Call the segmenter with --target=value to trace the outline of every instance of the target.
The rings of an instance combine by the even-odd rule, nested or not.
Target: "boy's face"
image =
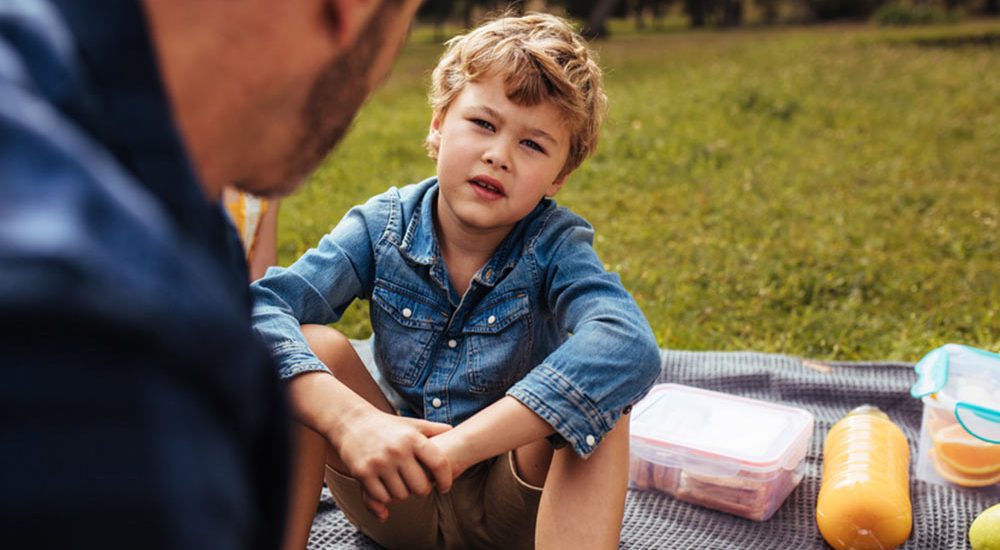
[[[434,115],[429,141],[437,151],[437,174],[439,179],[438,220],[447,235],[494,233],[505,235],[517,222],[530,213],[543,197],[554,195],[562,185],[566,175],[560,175],[569,154],[569,133],[557,108],[547,101],[530,107],[514,104],[508,99],[501,79],[495,76],[468,84],[453,101],[444,117]]]

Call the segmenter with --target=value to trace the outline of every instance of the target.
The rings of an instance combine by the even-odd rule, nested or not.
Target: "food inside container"
[[[661,491],[682,500],[758,521],[769,519],[802,479],[803,461],[813,429],[813,416],[805,410],[677,384],[663,384],[654,387],[634,409],[630,423],[631,441],[630,486],[637,489]]]
[[[915,367],[919,377],[910,394],[921,399],[924,405],[916,474],[921,480],[944,485],[955,485],[994,494],[1000,495],[1000,355],[966,346],[949,344],[928,353]]]

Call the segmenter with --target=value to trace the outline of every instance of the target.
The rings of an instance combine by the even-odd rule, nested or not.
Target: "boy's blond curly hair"
[[[552,102],[565,118],[570,137],[569,154],[559,177],[567,175],[580,165],[596,148],[601,126],[607,110],[607,98],[603,84],[602,72],[597,63],[596,54],[590,50],[582,37],[563,19],[549,14],[532,13],[522,16],[503,16],[483,24],[467,34],[457,36],[446,42],[446,49],[433,73],[429,96],[431,105],[438,117],[443,117],[451,104],[467,83],[497,75],[504,81],[508,98],[516,104],[530,106],[546,101]],[[436,158],[436,152],[428,142],[425,146],[432,158]]]

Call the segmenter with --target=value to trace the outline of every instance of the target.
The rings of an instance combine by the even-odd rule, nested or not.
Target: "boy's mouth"
[[[497,180],[488,176],[482,175],[478,175],[468,181],[478,193],[489,198],[499,198],[505,196],[505,191],[503,185]]]

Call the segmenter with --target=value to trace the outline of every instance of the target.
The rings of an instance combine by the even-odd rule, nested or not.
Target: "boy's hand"
[[[432,437],[432,441],[449,460],[452,476],[457,477],[466,469],[486,459],[523,446],[543,438],[554,432],[553,428],[542,418],[511,396],[505,396],[478,412],[452,430],[444,431]]]
[[[331,440],[349,474],[363,484],[366,503],[374,515],[383,521],[389,516],[385,505],[394,500],[404,500],[413,494],[426,495],[432,490],[432,480],[442,494],[449,491],[452,483],[452,468],[447,456],[428,438],[452,429],[449,425],[424,420],[400,417],[371,408],[352,416]]]
[[[442,432],[432,437],[431,442],[437,446],[449,462],[451,467],[451,474],[453,479],[458,477],[470,466],[478,460],[470,456],[469,450],[466,446],[462,434],[463,430],[449,430],[451,431]]]
[[[336,452],[340,463],[330,463],[338,469],[352,476],[362,484],[369,509],[383,522],[389,515],[385,503],[395,500],[402,500],[413,494],[426,495],[431,491],[433,481],[441,493],[450,490],[453,478],[448,457],[428,438],[452,429],[449,425],[416,419],[404,418],[377,408],[326,371],[296,375],[288,384],[290,401],[297,420],[323,436]]]

